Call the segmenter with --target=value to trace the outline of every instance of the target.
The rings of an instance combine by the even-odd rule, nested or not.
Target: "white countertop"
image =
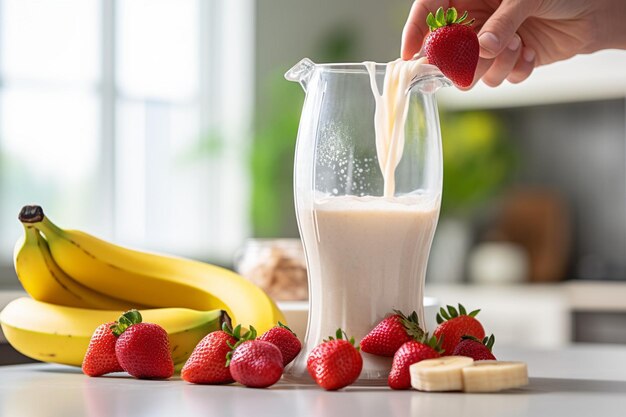
[[[14,417],[55,417],[78,416],[100,417],[147,416],[257,417],[270,416],[384,416],[457,417],[466,416],[495,417],[548,416],[553,417],[624,416],[626,405],[626,346],[582,345],[560,350],[548,351],[520,349],[502,349],[495,351],[499,358],[523,360],[529,364],[530,385],[524,388],[495,394],[427,393],[413,391],[393,391],[384,387],[352,387],[336,392],[326,392],[316,386],[298,385],[282,382],[268,389],[249,389],[238,385],[222,386],[203,386],[189,384],[177,378],[167,381],[145,381],[132,379],[124,374],[109,377],[91,378],[82,375],[79,369],[54,365],[43,364],[0,367],[0,415]]]

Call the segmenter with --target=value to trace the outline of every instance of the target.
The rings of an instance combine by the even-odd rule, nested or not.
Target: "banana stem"
[[[22,208],[19,214],[18,218],[26,228],[31,224],[46,235],[51,234],[63,235],[64,231],[48,219],[45,215],[41,206],[37,205],[27,205]]]
[[[224,310],[221,310],[221,314],[219,318],[219,328],[222,329],[225,322],[227,324],[228,328],[232,329],[232,320],[228,313]]]
[[[32,225],[42,232],[49,239],[51,235],[64,236],[64,230],[52,223],[48,218],[44,216],[44,218],[39,222]]]
[[[37,223],[42,221],[44,217],[44,213],[42,207],[37,205],[25,205],[21,210],[17,218],[23,223]]]
[[[33,226],[27,223],[23,223],[23,225],[25,233],[25,242],[27,242],[33,244],[38,240],[38,236],[40,233],[38,229],[37,229]]]

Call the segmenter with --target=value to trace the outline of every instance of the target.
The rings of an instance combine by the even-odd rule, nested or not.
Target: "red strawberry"
[[[363,365],[363,361],[358,349],[354,345],[354,339],[347,340],[347,337],[341,329],[337,329],[336,340],[329,336],[329,339],[316,347],[311,351],[307,359],[307,370],[317,384],[327,390],[335,390],[340,389],[351,384],[359,377]]]
[[[396,352],[393,359],[392,366],[388,379],[388,384],[390,388],[398,390],[409,389],[411,385],[409,367],[413,364],[426,359],[430,359],[440,357],[440,349],[439,342],[434,335],[429,339],[426,333],[419,341],[413,340],[404,343]]]
[[[283,358],[279,348],[270,342],[259,340],[247,340],[235,347],[230,358],[230,367],[231,373],[234,379],[241,384],[253,388],[264,388],[273,385],[281,378],[283,371]]]
[[[226,365],[227,361],[227,354],[231,352],[232,348],[241,338],[241,327],[239,324],[234,330],[226,323],[224,323],[221,331],[217,331],[210,333],[206,336],[197,344],[192,353],[181,370],[181,378],[188,382],[200,384],[226,384],[234,382],[229,367]]]
[[[272,328],[260,336],[258,339],[269,342],[277,346],[281,352],[283,359],[283,366],[285,366],[291,362],[298,354],[301,351],[302,345],[296,335],[285,325],[279,322],[278,325]]]
[[[424,331],[419,327],[417,313],[414,312],[408,317],[398,310],[394,310],[394,314],[384,319],[377,325],[361,340],[360,345],[361,350],[368,353],[383,356],[392,357],[401,345],[411,340],[418,340],[424,336]]]
[[[479,57],[479,44],[477,36],[471,26],[474,20],[466,22],[467,12],[458,18],[456,8],[449,8],[444,14],[444,10],[441,6],[437,11],[435,17],[431,12],[426,19],[431,31],[425,39],[423,49],[430,63],[437,66],[445,76],[461,87],[468,87],[472,84]]]
[[[447,311],[443,308],[440,309],[440,313],[437,314],[437,321],[439,325],[433,333],[441,342],[443,350],[442,356],[451,355],[463,336],[466,335],[473,336],[480,340],[486,336],[482,325],[475,317],[481,310],[474,310],[468,314],[463,306],[460,303],[458,312],[453,306],[447,306]]]
[[[150,379],[165,379],[171,377],[174,372],[174,366],[170,351],[168,333],[160,326],[153,323],[142,323],[141,314],[136,310],[130,310],[122,315],[112,330],[118,336],[115,348],[116,356],[123,369],[131,375],[137,378]]]
[[[118,361],[115,352],[115,347],[117,339],[110,328],[117,322],[110,322],[98,326],[92,336],[85,356],[82,365],[82,369],[85,374],[89,376],[95,377],[114,372],[121,372],[123,370]]]
[[[492,349],[495,342],[495,338],[492,333],[489,337],[485,337],[482,341],[472,336],[463,336],[461,341],[454,350],[453,355],[465,356],[470,357],[477,361],[480,360],[496,360],[496,357],[492,354]]]

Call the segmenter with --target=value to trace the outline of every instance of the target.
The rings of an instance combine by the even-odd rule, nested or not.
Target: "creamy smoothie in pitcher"
[[[316,249],[310,248],[310,256],[320,258],[310,260],[311,264],[319,264],[320,270],[312,273],[318,273],[324,297],[312,300],[311,312],[317,317],[310,317],[308,340],[321,340],[333,334],[339,326],[359,342],[385,315],[396,309],[406,312],[417,311],[423,325],[423,298],[415,295],[422,294],[427,260],[438,217],[438,203],[419,196],[407,196],[388,199],[373,197],[355,197],[345,196],[316,200],[313,217]],[[362,352],[364,367],[361,379],[385,379],[391,366],[391,358],[382,358]],[[305,346],[309,350],[315,346]]]
[[[428,257],[439,213],[440,195],[420,194],[419,190],[410,194],[395,195],[395,171],[402,156],[405,143],[405,122],[409,105],[409,90],[413,79],[419,72],[423,61],[398,61],[388,63],[381,93],[376,82],[376,67],[374,63],[365,63],[376,104],[375,119],[376,156],[385,183],[383,196],[338,196],[316,193],[311,196],[310,210],[299,210],[299,224],[309,267],[311,298],[309,322],[304,352],[309,352],[322,340],[331,335],[340,327],[358,342],[381,320],[395,308],[409,314],[414,310],[418,312],[420,323],[423,327],[423,288]],[[391,364],[391,359],[363,353],[364,365],[359,382],[385,383]],[[305,355],[300,355],[294,366],[302,371]]]

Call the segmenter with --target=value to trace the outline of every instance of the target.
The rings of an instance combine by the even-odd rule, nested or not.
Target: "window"
[[[246,153],[251,117],[253,74],[253,1],[245,0],[222,2],[195,0],[58,0],[0,0],[0,263],[10,265],[13,245],[22,232],[16,217],[22,204],[40,203],[50,218],[62,227],[81,229],[123,244],[229,264],[233,253],[248,233]]]

